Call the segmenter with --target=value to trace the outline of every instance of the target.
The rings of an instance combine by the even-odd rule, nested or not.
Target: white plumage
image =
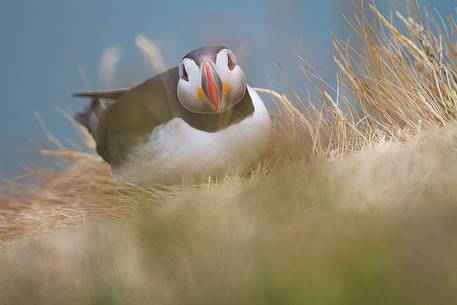
[[[214,178],[218,176],[224,175],[228,172],[243,171],[265,151],[271,129],[269,114],[263,102],[255,90],[247,85],[248,92],[252,100],[255,109],[253,115],[248,117],[237,123],[217,132],[206,132],[193,128],[181,118],[175,118],[165,124],[155,127],[152,132],[147,143],[134,147],[129,153],[127,159],[120,165],[112,168],[113,175],[120,184],[131,183],[139,185],[150,185],[154,183],[170,184],[181,183],[195,183],[207,181],[210,176]]]

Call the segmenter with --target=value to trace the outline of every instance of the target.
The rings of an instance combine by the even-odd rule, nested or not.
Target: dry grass
[[[404,24],[401,32],[390,18],[383,17],[374,4],[351,22],[363,48],[356,48],[346,41],[335,40],[335,62],[340,70],[336,89],[324,83],[318,103],[295,96],[282,95],[268,89],[256,89],[274,100],[274,134],[269,154],[247,174],[227,177],[198,186],[157,186],[146,189],[133,186],[121,187],[114,184],[107,167],[94,153],[71,151],[49,135],[57,150],[41,151],[48,156],[73,160],[64,171],[35,170],[25,183],[10,182],[2,191],[0,198],[0,244],[3,248],[0,259],[0,304],[303,304],[453,304],[457,298],[457,208],[454,190],[457,179],[457,126],[455,122],[457,97],[455,36],[457,27],[453,20],[436,20],[421,13],[413,2],[408,8],[408,18],[397,13],[396,22]],[[136,40],[155,67],[162,67],[156,47],[142,37]],[[318,78],[301,58],[303,72]],[[88,152],[94,145],[88,139]]]

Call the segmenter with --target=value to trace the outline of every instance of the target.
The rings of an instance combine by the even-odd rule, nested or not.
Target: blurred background
[[[223,44],[237,51],[251,86],[270,87],[280,91],[292,89],[300,94],[305,94],[308,89],[295,54],[299,54],[329,82],[334,82],[336,70],[332,63],[333,49],[331,45],[332,34],[342,38],[349,38],[350,30],[342,15],[353,16],[353,0],[331,0],[309,1],[292,0],[214,1],[205,0],[183,1],[93,1],[89,0],[71,1],[33,1],[2,1],[0,5],[0,33],[2,41],[0,51],[0,90],[2,94],[0,118],[0,177],[11,177],[21,174],[25,165],[45,162],[29,149],[38,146],[50,146],[34,114],[39,113],[50,131],[64,141],[79,141],[78,133],[57,109],[66,107],[73,111],[82,109],[85,101],[69,97],[71,93],[91,89],[104,89],[119,86],[127,86],[143,81],[154,73],[135,45],[135,37],[142,33],[162,50],[166,64],[170,67],[176,66],[182,56],[192,49],[208,45]],[[114,78],[100,82],[99,66],[103,53],[121,57]],[[454,0],[421,0],[421,4],[433,8],[445,16],[454,13]],[[378,4],[384,11],[400,0],[378,0]]]

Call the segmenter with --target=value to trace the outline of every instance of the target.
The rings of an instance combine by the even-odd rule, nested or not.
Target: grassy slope
[[[266,161],[250,174],[200,186],[158,187],[148,189],[114,186],[105,165],[94,156],[68,151],[58,145],[59,151],[46,153],[77,159],[65,172],[38,172],[48,182],[22,188],[15,185],[19,194],[27,191],[22,200],[8,195],[13,185],[4,192],[0,222],[2,249],[0,260],[0,304],[320,304],[453,304],[457,298],[457,196],[453,193],[457,179],[457,127],[454,123],[456,88],[451,43],[444,49],[419,21],[404,20],[409,33],[402,35],[372,7],[376,20],[390,35],[379,34],[364,18],[355,26],[366,47],[362,53],[355,52],[343,42],[335,43],[340,54],[336,61],[341,69],[341,87],[348,93],[344,95],[323,93],[322,108],[312,107],[299,113],[284,96],[278,96],[277,122],[271,152]],[[447,58],[439,57],[444,51]]]

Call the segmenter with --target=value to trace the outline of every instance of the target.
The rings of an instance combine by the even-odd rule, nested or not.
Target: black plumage
[[[193,113],[182,106],[177,97],[178,68],[173,68],[142,83],[130,89],[125,89],[102,92],[91,92],[75,94],[75,96],[92,98],[91,105],[82,113],[78,114],[74,117],[89,129],[97,142],[97,152],[108,162],[112,165],[116,165],[124,161],[130,149],[136,145],[146,143],[154,128],[175,118],[181,118],[191,126],[197,129],[208,132],[217,132],[253,114],[254,107],[247,89],[243,98],[233,107],[223,113]],[[97,120],[96,128],[90,128],[90,115],[95,115]],[[197,49],[193,54],[189,53],[186,57],[192,56],[198,59],[199,54]],[[103,99],[110,99],[112,103],[101,105]]]

